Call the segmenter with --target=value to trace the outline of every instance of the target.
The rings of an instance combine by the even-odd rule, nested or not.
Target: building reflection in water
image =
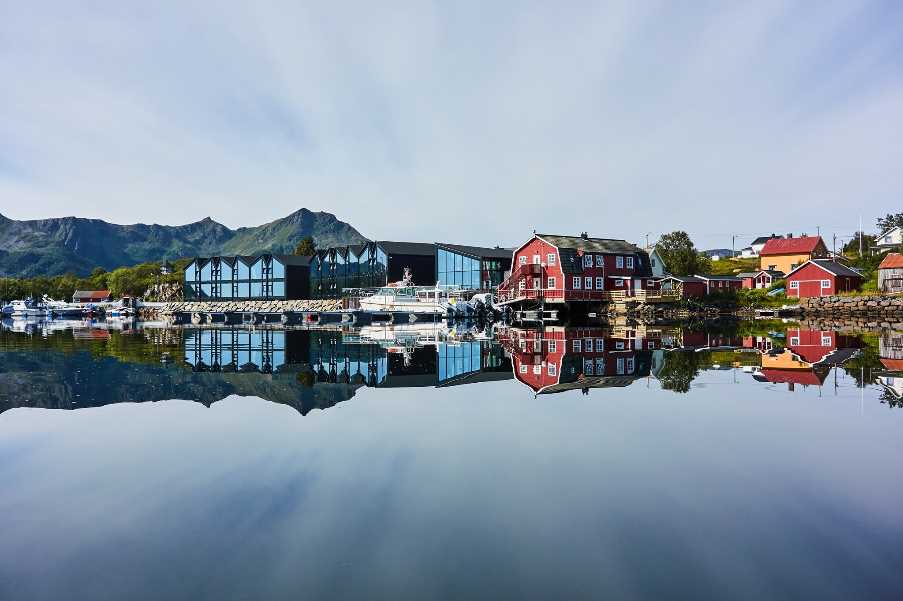
[[[511,378],[510,361],[499,344],[487,339],[470,339],[452,340],[429,334],[433,332],[399,328],[398,332],[387,332],[379,327],[379,337],[375,340],[366,336],[366,332],[345,332],[333,330],[266,330],[184,329],[184,360],[195,371],[283,373],[296,372],[311,383],[338,383],[372,387],[403,387],[442,386]]]

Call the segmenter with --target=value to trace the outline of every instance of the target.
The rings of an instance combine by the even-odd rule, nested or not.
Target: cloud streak
[[[721,246],[774,230],[849,235],[861,213],[868,224],[882,212],[900,209],[903,114],[903,7],[893,2],[796,4],[784,2],[720,3],[689,9],[665,2],[535,4],[473,3],[301,4],[190,3],[77,6],[38,2],[7,6],[0,22],[0,75],[6,89],[0,97],[0,212],[15,219],[74,214],[124,222],[184,223],[209,215],[231,226],[259,224],[304,206],[332,212],[374,238],[513,244],[535,229],[624,237],[635,241],[677,228],[688,229],[702,246]]]

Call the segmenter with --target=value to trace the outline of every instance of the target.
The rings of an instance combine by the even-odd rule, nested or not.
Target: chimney
[[[584,231],[583,233],[582,231],[580,235],[582,239],[588,239],[588,233]]]
[[[792,233],[788,233],[786,236],[787,239],[791,239],[793,236],[793,234]]]

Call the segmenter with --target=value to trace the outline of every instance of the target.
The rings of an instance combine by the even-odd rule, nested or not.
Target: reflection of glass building
[[[321,249],[310,261],[310,293],[312,298],[339,298],[344,289],[363,289],[380,287],[403,278],[405,268],[410,268],[414,285],[451,285],[474,290],[495,288],[502,280],[504,272],[510,268],[512,251],[498,248],[485,248],[443,244],[379,241],[355,246]]]
[[[299,299],[309,298],[308,257],[264,254],[259,256],[226,256],[194,259],[184,270],[184,299],[189,300]]]
[[[375,342],[329,330],[234,329],[186,328],[183,332],[185,361],[195,371],[250,372],[276,373],[285,372],[309,372],[313,374],[312,382],[348,384],[371,387],[408,387],[443,386],[512,378],[511,365],[500,345],[487,340],[443,343],[392,350]]]

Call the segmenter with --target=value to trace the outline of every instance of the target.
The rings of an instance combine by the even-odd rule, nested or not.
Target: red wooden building
[[[534,234],[532,238],[514,251],[511,274],[499,287],[498,295],[500,302],[542,301],[546,303],[597,302],[608,300],[611,292],[621,292],[632,297],[639,291],[653,291],[657,289],[657,280],[653,278],[648,254],[634,245],[623,240],[592,238],[584,234],[577,236]]]
[[[723,275],[696,275],[695,277],[706,283],[706,293],[711,294],[717,292],[725,292],[733,290],[739,290],[742,285],[741,279],[735,276]]]
[[[683,299],[704,297],[707,293],[707,282],[696,276],[679,276],[669,275],[660,279],[660,287],[662,291],[674,291]]]
[[[787,287],[786,293],[788,297],[797,297],[801,298],[833,295],[837,293],[855,291],[862,285],[864,279],[861,274],[838,262],[828,259],[812,259],[801,265],[786,275]]]
[[[765,289],[769,287],[777,281],[784,278],[784,273],[777,270],[770,270],[766,269],[756,272],[742,273],[738,276],[742,283],[742,288],[747,289]]]

